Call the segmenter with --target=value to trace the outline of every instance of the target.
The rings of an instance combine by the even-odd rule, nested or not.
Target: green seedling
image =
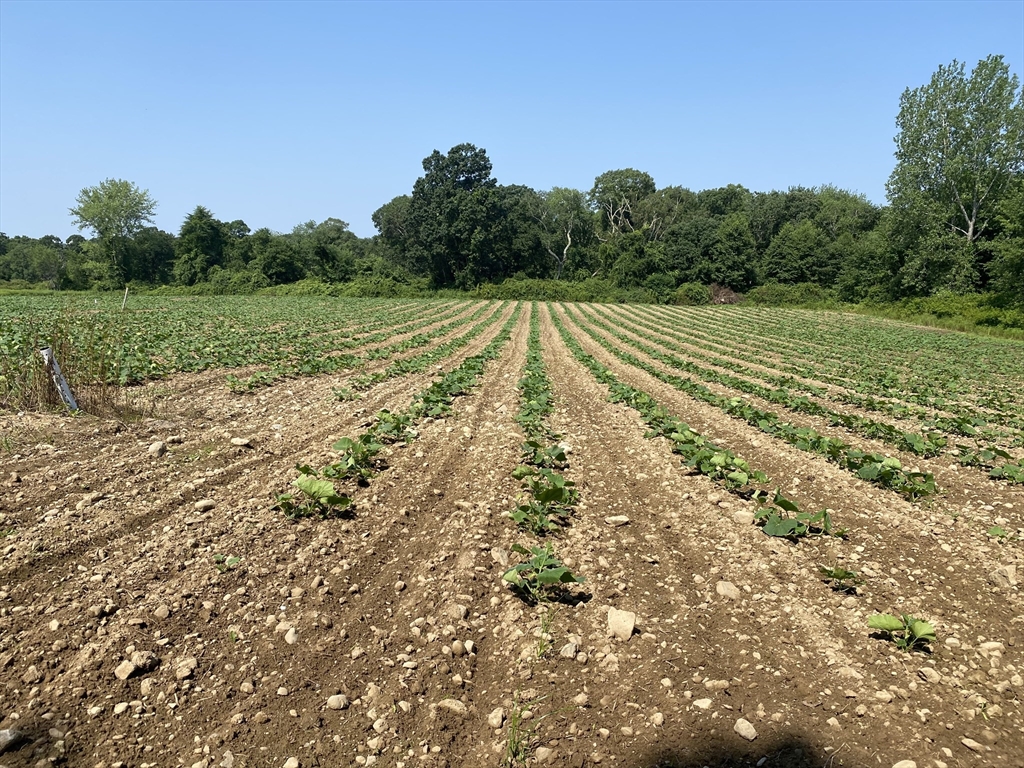
[[[322,473],[325,477],[333,479],[340,479],[353,477],[362,480],[367,480],[373,476],[377,467],[376,456],[384,446],[375,440],[373,434],[368,432],[364,434],[355,440],[345,437],[333,444],[333,449],[339,452],[340,456],[339,460],[323,468]]]
[[[560,445],[545,446],[536,440],[530,440],[523,443],[522,448],[522,459],[524,463],[532,466],[559,469],[565,468],[568,463],[564,448]]]
[[[351,498],[338,494],[333,482],[320,477],[318,472],[307,465],[298,465],[297,469],[301,476],[291,483],[303,494],[298,500],[291,494],[278,495],[276,508],[281,509],[287,517],[295,519],[303,517],[314,516],[325,518],[338,515],[351,504]]]
[[[523,600],[529,604],[548,601],[559,596],[564,590],[567,584],[583,583],[585,578],[576,576],[554,556],[550,546],[526,548],[518,544],[514,544],[511,551],[530,557],[529,559],[508,569],[502,577]]]
[[[561,524],[568,515],[568,510],[544,504],[535,500],[530,501],[519,505],[509,514],[514,522],[538,536],[543,536],[559,529]]]
[[[377,415],[377,420],[373,428],[373,432],[378,440],[383,443],[408,442],[416,438],[417,433],[413,426],[413,420],[411,415],[407,413],[395,413],[385,409],[380,411]]]
[[[1001,540],[1006,539],[1008,535],[1006,531],[1002,527],[998,526],[992,526],[987,532],[987,536]]]
[[[830,510],[824,509],[816,513],[802,512],[796,503],[784,497],[777,489],[771,501],[762,501],[763,506],[755,513],[755,522],[760,523],[765,534],[769,536],[796,539],[808,536],[827,535],[841,537],[846,533],[846,529],[833,529]]]
[[[241,558],[236,556],[226,556],[222,554],[216,554],[213,556],[214,566],[222,573],[226,572],[232,569],[241,562]]]
[[[838,566],[819,566],[819,571],[827,582],[831,582],[831,588],[839,592],[855,593],[857,586],[863,583],[863,581],[856,572],[850,571]]]
[[[362,395],[348,387],[339,387],[337,388],[332,388],[332,392],[337,400],[341,402],[355,401],[361,399]]]
[[[892,641],[900,649],[907,652],[915,650],[927,650],[929,644],[936,642],[935,629],[929,622],[915,618],[906,614],[902,614],[898,617],[890,614],[876,614],[868,619],[868,627],[877,630],[887,639]]]

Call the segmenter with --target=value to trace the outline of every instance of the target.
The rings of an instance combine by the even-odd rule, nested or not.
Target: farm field
[[[1017,573],[1024,570],[1024,343],[926,329],[866,317],[779,309],[360,299],[147,298],[80,300],[3,297],[0,310],[0,724],[19,739],[0,751],[0,766],[67,765],[112,768],[339,766],[840,766],[1024,766],[1024,606]],[[61,413],[35,350],[51,344],[87,413]],[[914,616],[919,637],[868,627],[877,614]]]

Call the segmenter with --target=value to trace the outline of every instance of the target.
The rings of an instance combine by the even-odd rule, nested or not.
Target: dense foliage
[[[989,292],[1002,307],[1024,301],[1024,105],[1019,82],[999,56],[989,56],[968,75],[960,62],[939,68],[929,84],[904,92],[900,105],[895,169],[888,183],[889,206],[877,207],[862,195],[831,186],[757,192],[738,185],[695,191],[679,186],[658,187],[650,173],[630,168],[602,172],[588,191],[559,187],[541,192],[520,185],[499,185],[485,150],[468,144],[430,153],[410,193],[391,200],[372,214],[378,236],[359,239],[341,219],[303,223],[286,234],[250,229],[244,221],[222,222],[200,204],[185,218],[176,236],[150,226],[156,202],[128,181],[109,180],[81,192],[71,212],[79,228],[91,230],[93,237],[0,237],[0,281],[10,286],[91,289],[168,285],[192,293],[249,293],[278,286],[296,285],[287,292],[383,296],[414,295],[437,289],[474,289],[488,297],[635,301],[682,304],[723,303],[745,292],[760,304],[823,301],[888,301]]]

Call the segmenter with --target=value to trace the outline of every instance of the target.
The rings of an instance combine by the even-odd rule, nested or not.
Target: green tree
[[[813,221],[805,220],[797,224],[788,221],[771,242],[762,260],[761,271],[764,280],[790,284],[810,282],[829,287],[835,280],[837,267],[827,248],[828,243],[823,233]]]
[[[588,208],[584,193],[575,189],[554,186],[550,191],[540,194],[539,220],[543,245],[554,266],[554,277],[559,280],[564,274],[589,267],[589,262],[583,257],[595,242],[594,219]]]
[[[718,228],[716,241],[711,250],[711,262],[704,264],[696,281],[708,284],[716,283],[737,291],[744,291],[756,285],[756,246],[746,215],[742,213],[733,213],[723,219]]]
[[[148,191],[140,189],[132,182],[118,179],[107,179],[96,186],[82,189],[76,200],[77,205],[69,210],[79,230],[89,229],[93,230],[112,269],[115,279],[121,284],[132,278],[132,267],[130,260],[129,240],[147,224],[152,222],[157,202],[151,198]]]
[[[605,172],[597,177],[589,194],[589,199],[592,206],[599,214],[601,231],[610,235],[615,235],[635,230],[641,226],[636,220],[634,212],[640,201],[657,191],[655,183],[650,174],[630,168]]]
[[[927,85],[905,91],[901,97],[896,140],[896,166],[887,185],[898,240],[895,247],[906,255],[902,286],[912,292],[928,292],[943,287],[966,291],[985,282],[978,260],[978,241],[989,238],[1000,201],[1014,179],[1024,173],[1024,95],[1001,55],[982,59],[968,77],[961,62],[939,67]]]
[[[199,204],[183,221],[175,247],[177,257],[174,268],[175,281],[183,285],[192,285],[205,279],[208,272],[213,266],[220,266],[224,263],[225,225],[214,217],[208,209]]]

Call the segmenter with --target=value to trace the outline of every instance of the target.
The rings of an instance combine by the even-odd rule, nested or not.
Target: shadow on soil
[[[661,744],[625,762],[628,768],[829,768],[852,764],[844,761],[840,751],[827,753],[812,745],[800,735],[784,734],[774,738],[759,737],[753,742],[740,742],[739,737],[731,734],[726,738],[699,736],[690,740],[681,734],[674,745]]]

